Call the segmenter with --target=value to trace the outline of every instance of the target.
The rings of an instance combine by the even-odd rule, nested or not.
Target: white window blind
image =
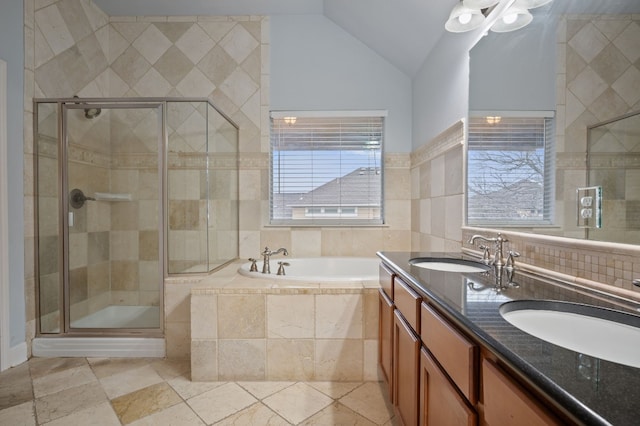
[[[468,190],[467,209],[467,223],[471,225],[507,225],[522,226],[551,224],[553,220],[554,180],[554,140],[553,117],[531,112],[531,116],[471,116],[469,121],[467,186]]]
[[[298,115],[282,116],[271,113],[271,153],[270,210],[271,224],[294,225],[340,225],[383,224],[382,187],[382,152],[384,129],[384,116],[357,116],[353,114],[330,116],[315,113],[310,116]]]

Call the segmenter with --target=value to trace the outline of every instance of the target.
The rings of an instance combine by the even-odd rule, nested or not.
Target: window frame
[[[269,172],[269,226],[296,227],[377,227],[385,225],[384,212],[385,199],[384,194],[384,150],[386,135],[386,123],[387,111],[381,110],[345,110],[323,111],[270,111]],[[369,168],[358,166],[354,172],[359,168],[366,169],[371,173],[375,168],[375,174],[379,175],[380,197],[379,205],[357,206],[347,203],[308,205],[300,205],[305,210],[299,218],[274,218],[274,128],[274,119],[289,119],[290,117],[301,118],[309,118],[347,120],[351,118],[372,118],[380,120],[380,146],[374,156],[375,166]],[[367,209],[379,210],[378,218],[357,218],[360,207]],[[348,213],[324,213],[325,208],[347,209]],[[309,208],[321,208],[321,213],[307,218]],[[348,176],[346,174],[339,177]]]

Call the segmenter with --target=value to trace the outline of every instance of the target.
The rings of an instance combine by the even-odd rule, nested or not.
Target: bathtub
[[[238,270],[241,275],[254,278],[271,278],[280,280],[319,282],[378,281],[379,258],[343,257],[290,258],[277,256],[270,260],[271,274],[262,274],[262,260],[257,261],[258,272],[250,272],[251,262],[244,263]],[[286,262],[290,265],[285,267],[285,275],[277,275],[278,267],[278,262]]]

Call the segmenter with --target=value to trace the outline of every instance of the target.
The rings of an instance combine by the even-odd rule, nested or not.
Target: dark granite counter
[[[470,335],[475,335],[479,341],[517,372],[532,386],[548,397],[579,423],[591,425],[640,425],[640,368],[629,367],[562,348],[532,336],[518,329],[502,318],[498,310],[503,303],[516,300],[551,300],[587,304],[639,315],[640,305],[611,296],[551,280],[516,271],[512,275],[503,270],[499,278],[493,269],[487,273],[463,273],[434,271],[411,265],[408,260],[419,257],[462,259],[472,259],[465,255],[447,253],[393,252],[378,252],[379,258],[422,296],[437,305],[450,320]],[[640,341],[628,344],[640,345]]]

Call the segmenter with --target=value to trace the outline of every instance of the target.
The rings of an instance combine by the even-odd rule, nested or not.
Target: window
[[[382,152],[384,129],[384,114],[377,112],[339,112],[331,113],[309,112],[271,112],[271,123],[270,218],[273,225],[351,225],[383,223],[382,188]]]
[[[553,218],[554,172],[553,113],[545,112],[517,113],[518,116],[478,115],[472,113],[469,120],[467,186],[468,190],[467,211],[467,223],[471,225],[506,225],[523,226],[551,224]]]

